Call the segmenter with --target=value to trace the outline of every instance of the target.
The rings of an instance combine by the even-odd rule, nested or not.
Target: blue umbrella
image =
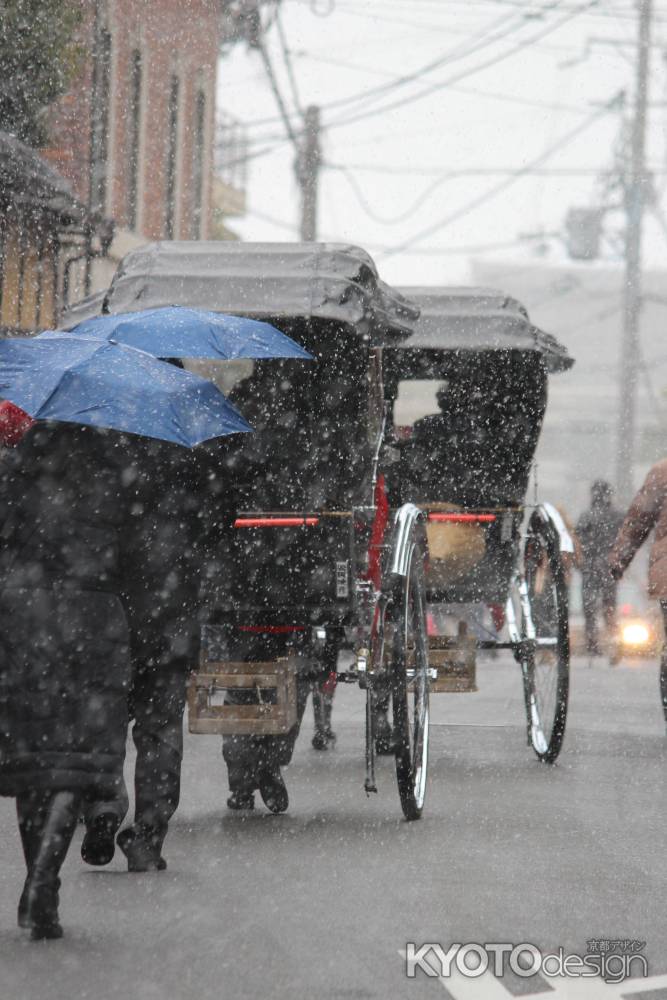
[[[165,440],[191,447],[210,438],[253,430],[250,426],[215,386],[209,381],[158,360],[143,352],[121,345],[64,336],[49,339],[17,338],[0,342],[0,397],[10,400],[36,419],[55,420],[108,428]]]
[[[281,358],[297,358],[312,361],[312,356],[289,337],[268,323],[237,316],[177,306],[95,317],[78,324],[70,331],[71,335],[110,340],[137,348],[160,358],[200,358],[230,360],[242,358],[260,359]]]

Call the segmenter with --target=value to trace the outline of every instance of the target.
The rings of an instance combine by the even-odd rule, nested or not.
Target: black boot
[[[24,885],[19,901],[17,913],[17,922],[20,929],[29,929],[31,925],[30,925],[28,917],[28,899],[27,884]]]
[[[336,741],[336,735],[329,727],[322,729],[316,729],[311,741],[311,744],[314,749],[323,751],[328,749],[330,744],[334,744]]]
[[[27,874],[31,873],[41,839],[41,833],[45,816],[46,799],[43,795],[35,793],[16,797],[17,817],[26,866]],[[26,930],[30,927],[27,916],[27,881],[18,903],[18,926]]]
[[[59,922],[58,909],[60,881],[58,875],[77,825],[79,813],[80,796],[67,790],[53,793],[47,800],[40,803],[43,820],[39,838],[25,884],[19,907],[19,920],[22,926],[32,928],[32,940],[61,938],[63,933]]]
[[[246,811],[254,809],[254,790],[240,789],[231,792],[226,802],[228,808],[233,811]]]
[[[121,822],[120,817],[113,811],[99,812],[87,825],[86,832],[81,845],[81,856],[84,862],[93,866],[102,866],[108,864],[113,859],[115,851],[115,838]]]
[[[258,786],[250,768],[237,762],[231,763],[227,762],[229,788],[230,794],[226,802],[228,808],[233,811],[245,811],[254,809],[254,792]]]
[[[264,768],[257,773],[257,782],[262,799],[269,810],[273,813],[278,814],[286,811],[289,804],[288,793],[278,765]]]
[[[333,694],[325,689],[325,682],[318,681],[313,686],[314,732],[311,744],[314,749],[323,751],[328,749],[329,745],[335,742],[336,736],[331,727]]]
[[[136,824],[122,831],[118,836],[116,842],[128,861],[128,871],[137,873],[155,871],[164,871],[167,867],[167,862],[161,855],[163,837],[158,835],[155,831]]]
[[[324,731],[317,729],[314,734],[311,741],[311,744],[314,749],[320,751],[327,750],[329,741]]]

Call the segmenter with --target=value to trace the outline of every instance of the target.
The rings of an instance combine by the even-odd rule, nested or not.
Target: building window
[[[170,85],[168,107],[168,129],[166,175],[166,195],[165,234],[167,239],[174,239],[175,222],[177,165],[178,139],[178,115],[179,93],[179,80],[176,75],[172,75]]]
[[[106,210],[108,143],[110,99],[111,51],[111,35],[105,28],[97,32],[95,39],[95,50],[93,62],[93,84],[90,165],[90,204],[92,211],[104,214]]]
[[[129,228],[133,230],[137,228],[138,208],[138,191],[141,136],[142,61],[141,51],[134,49],[131,56],[130,89],[128,111],[129,140],[128,145],[127,219]]]
[[[204,183],[204,168],[206,97],[202,90],[198,90],[195,103],[193,159],[193,175],[192,238],[201,239],[203,235],[203,205]]]

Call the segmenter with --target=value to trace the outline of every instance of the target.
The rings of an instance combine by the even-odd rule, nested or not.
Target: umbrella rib
[[[39,411],[43,410],[59,390],[62,380],[63,375],[73,370],[74,367],[79,363],[79,359],[78,359],[63,366],[61,374],[56,384],[46,398],[41,401],[36,413],[32,415],[36,418]],[[100,349],[96,347],[94,352],[92,352],[91,357]]]

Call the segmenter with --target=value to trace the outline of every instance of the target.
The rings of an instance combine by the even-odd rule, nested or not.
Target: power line
[[[448,0],[449,6],[457,4],[464,7],[466,11],[474,11],[476,7],[480,13],[492,8],[496,10],[503,6],[512,8],[516,10],[526,11],[526,0]],[[357,15],[376,20],[407,24],[419,27],[421,22],[403,21],[397,21],[393,18],[387,18],[373,12],[360,12],[355,0],[336,0],[336,8],[344,15]],[[600,2],[587,16],[600,20],[635,20],[634,6],[630,5],[623,9],[604,9]],[[434,0],[435,5],[433,9],[426,8],[422,11],[416,12],[429,14],[438,9],[442,9],[442,0]],[[407,0],[405,7],[406,11],[413,13],[419,0]],[[527,15],[535,19],[541,16],[539,12],[529,10]],[[309,0],[293,0],[300,4],[309,2]],[[575,10],[573,5],[560,9],[569,10]],[[667,17],[667,8],[659,12]],[[394,10],[400,13],[400,7],[394,6]],[[384,6],[389,0],[383,0]]]
[[[545,111],[562,111],[583,116],[589,112],[587,107],[554,103],[487,91],[477,88],[450,86],[450,90],[485,97],[496,100],[519,104]],[[360,140],[346,141],[346,148],[377,144],[387,138],[386,133],[379,133]],[[249,144],[273,142],[282,138],[283,133],[270,133],[253,136],[248,139]],[[402,138],[409,138],[432,133],[432,127],[401,133]],[[667,109],[667,100],[647,101],[648,108],[657,111]],[[408,168],[396,168],[396,172],[413,172]],[[388,165],[381,168],[387,172],[392,172],[392,168]],[[357,169],[366,169],[361,166]]]
[[[298,151],[299,145],[299,141],[296,133],[293,128],[290,116],[278,84],[268,52],[263,38],[258,36],[255,45],[261,56],[270,85],[280,112],[280,117],[283,122],[286,132],[295,149]]]
[[[421,248],[418,252],[419,256],[427,256],[431,255],[438,256],[458,255],[478,253],[484,253],[515,248],[524,245],[524,241],[519,239],[479,244],[469,244],[453,246],[432,246]],[[390,248],[383,244],[364,243],[365,248],[373,252],[383,252]]]
[[[406,241],[387,252],[384,256],[390,256],[404,251],[427,236],[439,231],[469,212],[490,200],[512,185],[529,171],[539,166],[552,156],[556,152],[568,144],[598,119],[618,105],[619,97],[618,95],[603,108],[595,112],[584,121],[562,136],[541,154],[523,167],[517,169],[514,173],[443,218],[425,228]]]
[[[225,167],[228,168],[248,163],[253,160],[258,159],[270,154],[284,146],[289,142],[289,139],[282,137],[270,145],[261,148],[250,153],[246,153],[242,156],[225,161]],[[219,149],[225,143],[216,143],[214,148]]]
[[[432,85],[415,94],[405,97],[377,109],[365,111],[345,119],[337,119],[327,125],[328,129],[349,125],[365,119],[397,108],[409,103],[413,103],[434,92],[491,67],[533,44],[539,39],[556,30],[569,20],[596,4],[599,0],[589,0],[574,11],[567,14],[530,38],[523,40],[513,47],[479,64],[451,77],[446,80]]]
[[[276,15],[275,21],[279,39],[290,85],[293,101],[299,115],[303,118],[304,112],[300,99],[290,51],[287,42],[279,10]]]
[[[417,166],[397,167],[381,164],[340,164],[333,162],[325,162],[324,166],[336,170],[345,171],[357,170],[401,176],[434,175],[455,179],[475,176],[515,175],[517,167],[480,167],[449,168],[434,166],[427,167]],[[575,176],[593,176],[597,177],[601,174],[613,174],[614,170],[603,171],[594,167],[549,167],[536,169],[525,168],[526,176],[560,176],[564,177]],[[667,174],[667,166],[647,171],[654,175]]]
[[[367,201],[356,179],[349,168],[338,164],[334,169],[340,171],[347,181],[362,208],[369,217],[374,221],[384,225],[393,225],[404,221],[416,212],[421,206],[442,184],[451,179],[451,175],[447,172],[428,185],[409,207],[403,210],[397,215],[390,217],[383,216],[373,210]]]
[[[469,253],[491,252],[518,247],[524,245],[524,240],[516,238],[512,240],[477,244],[470,244],[454,246],[431,246],[420,249],[419,255],[453,256]],[[283,230],[294,234],[298,233],[298,226],[256,208],[248,208],[246,214]],[[364,242],[364,247],[368,250],[374,252],[388,249],[387,245]],[[337,237],[331,235],[326,237],[327,241],[334,242],[338,241]]]
[[[503,174],[512,177],[516,172],[516,168],[483,168],[460,170],[446,169],[438,172],[436,179],[427,186],[409,206],[395,216],[383,216],[370,206],[363,191],[352,172],[352,165],[325,163],[324,166],[339,171],[344,176],[365,213],[374,221],[383,225],[393,225],[404,221],[413,215],[443,183],[454,179],[479,175],[485,176]],[[538,168],[526,172],[526,176],[599,176],[599,170],[595,168],[574,169],[562,168]],[[416,173],[405,167],[401,172],[411,174]]]
[[[469,94],[473,96],[478,96],[528,107],[533,107],[540,110],[557,111],[565,111],[570,113],[585,114],[585,112],[580,105],[571,105],[558,102],[547,102],[520,96],[505,94],[501,92],[489,91],[478,88],[453,86],[449,89],[465,94]]]
[[[441,22],[437,24],[422,21],[410,20],[399,17],[386,16],[386,14],[373,13],[359,10],[356,3],[354,7],[344,8],[339,11],[344,16],[348,16],[390,24],[396,24],[400,26],[405,26],[419,30],[447,30],[446,26]]]
[[[397,77],[393,80],[339,100],[338,106],[380,96],[417,80],[452,61],[456,61],[473,53],[480,47],[485,47],[501,40],[525,26],[523,19],[516,23],[516,15],[505,15],[491,25],[484,28],[481,32],[470,37],[464,42],[414,71]],[[499,27],[509,20],[513,22],[504,30],[489,38],[483,38],[487,33]]]
[[[508,29],[480,42],[484,34],[508,20],[507,14],[490,26],[486,26],[481,33],[474,35],[465,43],[459,45],[419,68],[411,73],[396,77],[389,82],[333,100],[320,108],[325,111],[381,96],[416,80],[451,61],[456,61],[504,38],[525,26],[524,19],[511,25]],[[248,125],[272,124],[279,119],[273,118],[259,119],[249,122]],[[598,0],[588,0],[587,7],[600,1]],[[510,15],[509,19],[514,20],[516,15]],[[563,0],[555,0],[557,4]]]

